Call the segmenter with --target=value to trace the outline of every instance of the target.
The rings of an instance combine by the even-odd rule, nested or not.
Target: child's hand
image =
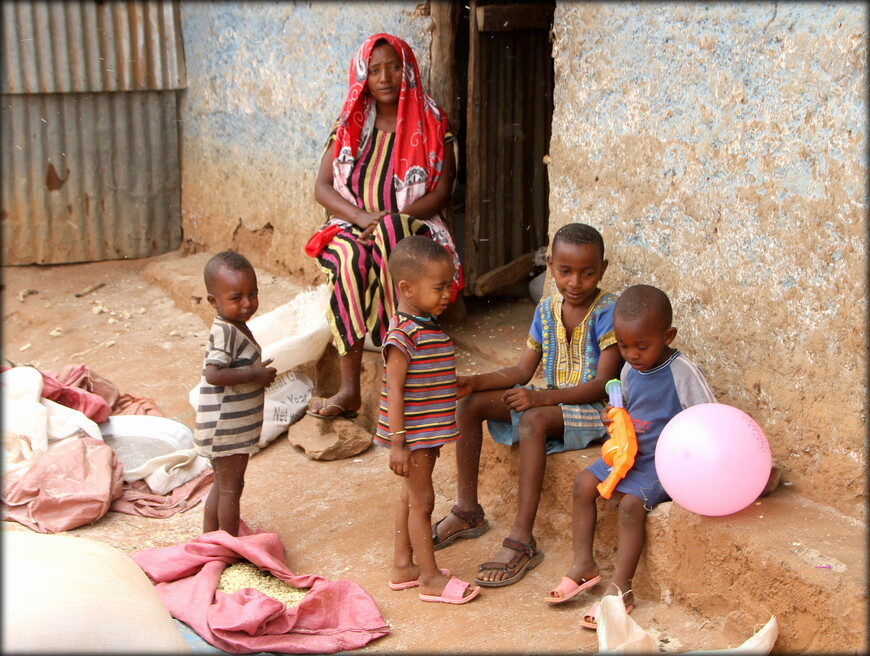
[[[474,392],[472,382],[473,376],[458,376],[456,386],[457,386],[456,397],[458,399],[462,398]]]
[[[536,406],[535,399],[537,395],[536,391],[527,389],[522,387],[516,387],[506,391],[503,396],[503,400],[510,409],[518,412],[522,412]]]
[[[390,468],[393,473],[399,476],[406,477],[409,475],[410,461],[411,452],[404,442],[401,444],[392,444],[390,452]]]
[[[272,363],[275,358],[268,358],[268,359],[252,367],[253,381],[265,388],[270,386],[273,382],[277,374],[277,370],[273,367],[267,366]]]
[[[606,426],[613,422],[608,413],[612,406],[608,402],[604,408],[601,412],[601,420],[604,426]]]

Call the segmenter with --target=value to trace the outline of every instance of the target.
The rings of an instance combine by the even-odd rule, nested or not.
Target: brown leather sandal
[[[484,534],[489,528],[488,522],[485,518],[483,510],[479,503],[473,512],[469,513],[462,510],[458,504],[452,507],[451,513],[464,522],[469,525],[469,528],[459,530],[439,541],[437,527],[447,518],[445,517],[434,524],[432,531],[433,549],[437,551],[446,547],[459,539],[469,539],[478,537]]]
[[[537,566],[543,560],[544,554],[536,548],[536,543],[533,537],[528,545],[509,538],[505,538],[502,543],[503,546],[517,553],[507,563],[492,561],[478,565],[478,572],[489,570],[501,571],[511,575],[506,579],[495,581],[482,580],[475,577],[475,584],[486,587],[504,587],[517,582],[523,578],[527,572]],[[528,560],[520,567],[518,567],[520,561],[524,556],[528,556]]]

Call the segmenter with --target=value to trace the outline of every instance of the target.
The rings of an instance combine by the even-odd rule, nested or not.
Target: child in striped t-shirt
[[[466,603],[479,594],[479,589],[437,567],[429,529],[434,502],[432,471],[441,446],[460,439],[455,419],[456,397],[455,357],[452,341],[441,329],[435,317],[445,310],[449,301],[454,268],[451,255],[445,248],[430,238],[414,235],[398,241],[389,258],[389,269],[398,300],[398,308],[391,320],[383,348],[384,368],[376,443],[390,447],[390,470],[403,478],[400,505],[396,515],[394,554],[389,587],[396,590],[418,587],[420,600],[456,604]]]
[[[238,535],[239,526],[240,498],[244,484],[244,475],[250,454],[258,452],[264,405],[264,391],[274,380],[277,369],[268,366],[272,359],[262,361],[260,348],[246,324],[258,309],[258,291],[256,273],[247,258],[233,251],[224,251],[211,258],[203,269],[208,301],[217,311],[212,325],[201,374],[194,437],[194,450],[209,459],[215,477],[204,507],[203,533],[221,529],[234,536]]]

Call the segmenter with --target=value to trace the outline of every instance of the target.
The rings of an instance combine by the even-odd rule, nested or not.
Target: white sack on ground
[[[8,472],[29,466],[35,458],[48,450],[49,443],[84,434],[102,441],[102,436],[98,425],[81,412],[41,397],[43,378],[39,371],[33,367],[19,366],[0,373],[0,386],[2,390],[2,426],[4,461],[4,471]]]
[[[657,642],[649,633],[644,630],[628,615],[621,597],[614,595],[607,595],[602,598],[596,616],[598,625],[597,632],[600,653],[609,653],[618,654],[627,653],[660,654]],[[769,654],[778,636],[778,624],[775,617],[771,617],[764,627],[738,647],[714,650],[698,650],[682,653],[689,654]]]
[[[319,358],[331,340],[331,334],[326,317],[329,301],[328,287],[324,284],[312,289],[300,293],[290,301],[269,312],[253,317],[247,324],[262,349],[262,359],[275,358],[271,366],[275,367],[279,375]]]
[[[81,538],[6,530],[4,534],[3,576],[2,653],[189,653],[189,649],[151,582],[133,560],[114,547]]]
[[[125,470],[124,475],[125,483],[142,479],[155,494],[167,495],[177,487],[196,477],[208,468],[208,462],[191,448],[178,450],[168,454],[151,458],[138,468],[131,470]]]

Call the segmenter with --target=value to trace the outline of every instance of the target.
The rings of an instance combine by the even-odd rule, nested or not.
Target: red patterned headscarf
[[[398,104],[394,151],[394,186],[400,210],[435,187],[442,173],[444,154],[444,137],[448,129],[448,118],[434,100],[423,91],[416,59],[409,45],[404,41],[392,35],[381,33],[369,37],[357,50],[351,61],[349,69],[349,90],[336,126],[333,167],[335,188],[349,201],[356,204],[347,187],[354,160],[361,147],[370,138],[375,120],[376,106],[367,90],[368,64],[372,49],[378,40],[385,40],[399,55],[403,63],[402,81]]]

